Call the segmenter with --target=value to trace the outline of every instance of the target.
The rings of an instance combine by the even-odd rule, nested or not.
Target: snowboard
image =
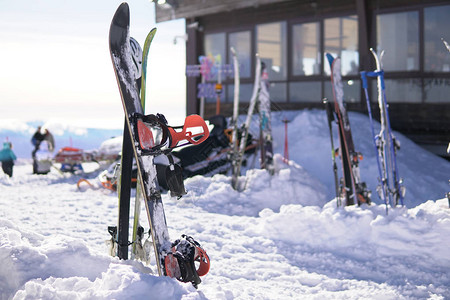
[[[199,276],[206,274],[209,269],[209,259],[204,251],[196,241],[191,237],[184,235],[179,239],[172,243],[169,236],[163,204],[158,184],[156,170],[153,160],[155,156],[168,153],[175,147],[190,144],[198,144],[204,141],[208,136],[209,132],[206,124],[200,116],[193,115],[186,118],[185,124],[180,132],[179,127],[169,127],[163,115],[151,115],[145,116],[140,97],[130,53],[129,35],[130,13],[128,3],[122,3],[118,8],[111,22],[109,38],[110,53],[120,93],[125,116],[125,126],[124,135],[129,135],[135,160],[137,165],[137,173],[141,191],[144,201],[149,224],[151,237],[155,254],[155,261],[159,275],[174,277],[184,282],[190,282],[196,287],[201,281]],[[123,246],[123,241],[118,240],[119,246]],[[199,263],[199,269],[194,264],[195,260]],[[118,231],[122,230],[119,223]]]
[[[354,144],[348,115],[344,102],[344,95],[341,74],[341,62],[339,57],[335,58],[327,52],[326,56],[330,65],[331,73],[331,79],[334,102],[334,112],[338,129],[339,145],[339,154],[341,158],[343,175],[339,190],[340,198],[345,200],[346,205],[350,205],[366,203],[370,205],[370,191],[367,190],[365,182],[361,182],[359,167],[360,153],[356,152]]]

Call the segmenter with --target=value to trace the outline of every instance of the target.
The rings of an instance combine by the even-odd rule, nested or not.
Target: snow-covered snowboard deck
[[[137,164],[139,181],[147,212],[152,239],[155,252],[156,262],[159,275],[167,275],[167,270],[165,270],[164,258],[165,254],[170,252],[171,244],[167,227],[163,205],[156,177],[156,170],[153,164],[153,155],[142,156],[136,145],[134,138],[135,126],[131,120],[131,116],[135,113],[144,114],[138,90],[133,72],[132,62],[130,54],[129,35],[129,27],[130,17],[129,8],[126,3],[122,3],[117,10],[111,23],[109,39],[111,56],[120,92],[124,110],[128,129],[133,142],[133,151]]]

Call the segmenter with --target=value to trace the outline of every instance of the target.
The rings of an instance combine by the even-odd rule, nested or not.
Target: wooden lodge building
[[[231,46],[235,48],[239,57],[241,82],[240,95],[240,112],[245,113],[252,92],[255,68],[255,53],[258,53],[268,68],[272,106],[276,110],[323,108],[322,99],[326,97],[331,99],[330,69],[324,57],[325,52],[341,57],[345,99],[349,110],[367,113],[365,94],[361,86],[360,71],[375,71],[375,63],[369,49],[384,50],[383,67],[385,71],[386,90],[392,127],[406,135],[416,142],[443,156],[450,141],[450,55],[441,39],[445,39],[450,42],[450,1],[445,0],[187,0],[168,0],[156,2],[156,21],[161,22],[181,18],[186,19],[186,65],[198,65],[200,55],[220,56],[223,64],[232,64]],[[197,88],[201,78],[187,76],[187,114],[199,113],[200,107]],[[233,78],[223,76],[223,93],[221,97],[221,113],[228,116],[232,114]],[[379,121],[377,99],[376,80],[371,80],[369,88],[374,116]],[[205,98],[204,117],[215,115],[216,97]],[[211,83],[218,79],[216,75],[210,78]]]

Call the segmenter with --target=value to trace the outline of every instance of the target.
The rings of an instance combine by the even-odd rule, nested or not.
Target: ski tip
[[[151,38],[149,37],[153,38],[153,37],[156,33],[157,32],[157,28],[155,27],[151,29],[147,37],[147,38]]]
[[[326,53],[326,56],[328,61],[331,67],[332,63],[333,65],[334,58],[330,53]]]
[[[144,52],[147,51],[148,53],[148,49],[150,48],[151,41],[152,42],[155,35],[156,35],[157,30],[156,26],[155,28],[151,29],[149,33],[148,33],[146,38],[144,42]]]

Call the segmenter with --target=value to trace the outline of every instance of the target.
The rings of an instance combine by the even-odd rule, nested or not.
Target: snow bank
[[[186,180],[187,195],[178,200],[162,194],[170,236],[174,240],[182,234],[190,235],[200,242],[211,258],[211,270],[202,280],[198,292],[189,284],[182,284],[173,279],[157,277],[151,274],[149,268],[138,262],[117,260],[106,255],[105,240],[110,239],[106,227],[117,223],[117,194],[106,191],[87,189],[80,191],[75,187],[80,175],[61,174],[53,170],[46,176],[33,175],[30,162],[16,164],[13,178],[0,174],[0,299],[137,299],[144,298],[167,299],[439,299],[450,299],[450,211],[447,199],[440,199],[449,188],[450,163],[429,153],[398,134],[402,147],[399,153],[399,169],[407,187],[405,207],[386,210],[376,195],[371,196],[375,204],[336,208],[328,131],[324,111],[275,112],[273,116],[276,175],[271,177],[263,170],[245,170],[239,180],[247,188],[241,193],[232,190],[230,176],[219,175],[209,178],[199,176]],[[362,178],[374,192],[377,184],[375,158],[366,116],[350,113],[356,147],[365,157],[360,165]],[[284,129],[283,118],[289,118],[290,164],[283,163]],[[147,233],[148,225],[142,204],[141,223]],[[97,173],[83,174],[94,180]]]
[[[231,176],[218,175],[212,177],[195,176],[197,177],[187,179],[185,183],[188,194],[179,201],[186,202],[195,202],[195,205],[210,212],[232,215],[238,215],[257,216],[259,212],[265,208],[269,208],[275,210],[279,210],[280,206],[284,204],[321,205],[326,204],[326,189],[320,182],[309,174],[300,166],[294,162],[290,160],[289,165],[283,162],[281,155],[277,154],[274,157],[276,168],[276,174],[271,177],[267,171],[258,169],[247,170],[246,175],[239,178],[240,186],[245,186],[245,190],[238,192],[231,187]]]
[[[0,219],[0,258],[2,265],[0,272],[0,299],[8,299],[14,295],[14,299],[131,299],[147,298],[150,294],[153,299],[205,299],[189,284],[182,284],[173,279],[147,274],[152,271],[139,263],[131,261],[121,261],[104,255],[92,254],[84,241],[60,235],[45,237],[37,233],[21,230],[7,220]]]
[[[331,146],[325,110],[301,110],[303,111],[287,112],[282,111],[273,113],[273,123],[274,153],[284,153],[284,125],[281,121],[286,118],[291,121],[288,125],[289,151],[290,159],[294,161],[315,178],[319,179],[327,189],[327,200],[335,197],[334,181],[331,156]],[[395,137],[402,143],[397,155],[399,174],[404,180],[406,188],[405,205],[409,208],[415,207],[427,200],[441,199],[449,189],[450,163],[444,159],[434,155],[417,145],[400,133],[394,131]],[[378,184],[378,172],[369,119],[367,115],[349,111],[349,117],[356,151],[362,153],[364,158],[360,163],[361,180],[367,183],[368,188],[372,191],[372,201],[378,204],[382,203],[375,190]],[[339,145],[336,126],[333,126],[335,148]],[[375,121],[375,132],[379,132],[380,124]],[[341,164],[338,159],[339,176],[342,177]]]
[[[347,256],[355,256],[362,260],[400,260],[409,259],[411,263],[415,263],[424,267],[431,265],[442,266],[442,272],[449,274],[450,266],[450,255],[447,248],[450,243],[450,211],[447,199],[435,201],[429,201],[412,209],[394,209],[386,217],[384,205],[374,206],[363,205],[362,209],[354,207],[337,208],[335,201],[330,202],[323,208],[313,206],[309,207],[303,207],[299,205],[283,205],[279,213],[275,213],[269,209],[263,210],[260,214],[263,226],[259,227],[261,232],[275,240],[295,245],[302,245],[313,248],[319,248],[323,251],[332,251]],[[291,222],[294,218],[302,222]],[[402,271],[408,273],[410,269],[406,268]],[[433,249],[429,248],[432,244],[436,245]],[[400,277],[397,270],[396,278]],[[386,281],[391,281],[386,277]]]

